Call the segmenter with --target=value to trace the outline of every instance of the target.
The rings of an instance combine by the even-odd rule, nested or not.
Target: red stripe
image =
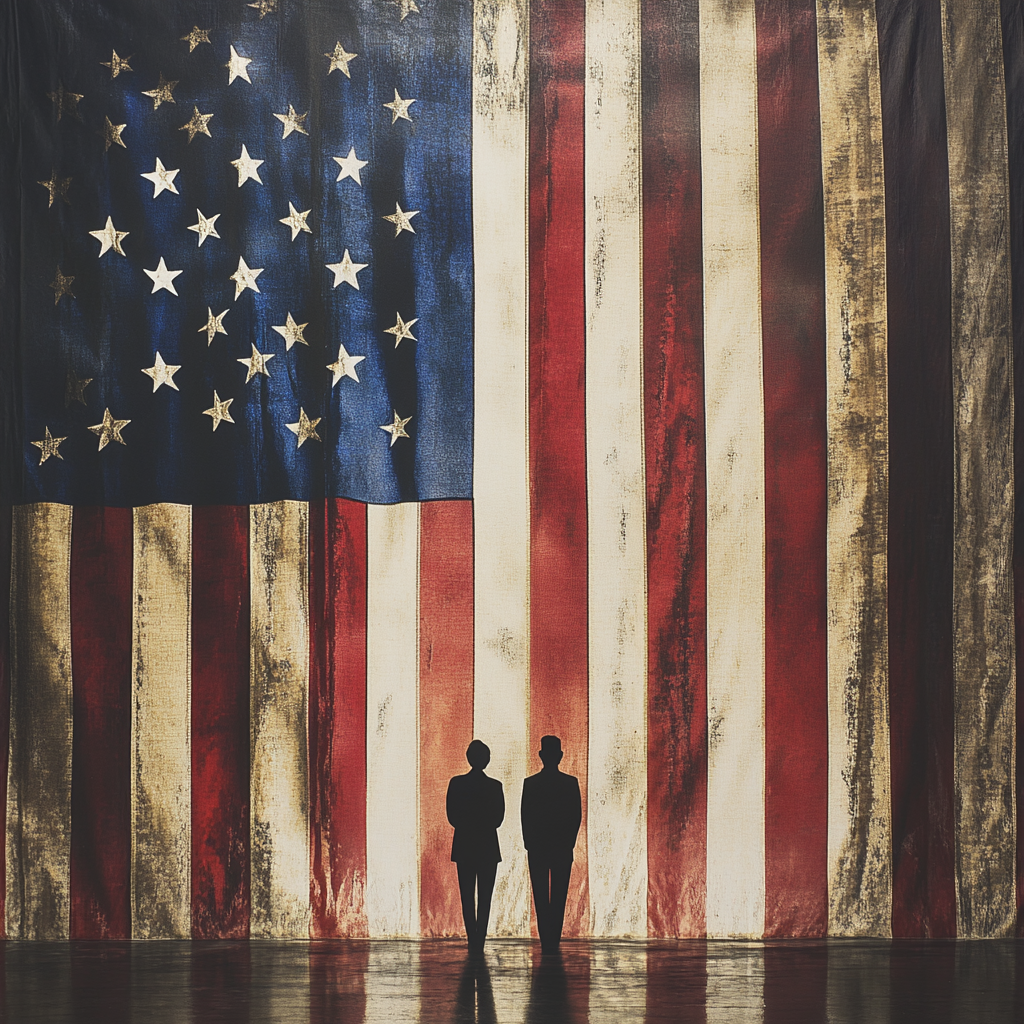
[[[366,592],[367,558],[366,506],[343,498],[310,503],[309,554],[310,594],[310,651],[309,736],[311,857],[311,937],[365,936],[367,932],[364,898],[366,871]]]
[[[0,807],[2,811],[0,815],[0,849],[6,850],[6,820],[10,717],[10,598],[12,539],[12,507],[4,502],[0,502]],[[0,939],[6,938],[5,902],[6,898],[6,855],[0,857]]]
[[[133,550],[133,525],[131,508],[76,507],[73,514],[70,579],[73,716],[70,885],[71,889],[70,932],[71,939],[125,939],[131,936],[130,897],[131,812],[130,797]]]
[[[644,1020],[648,1024],[664,1024],[667,1020],[677,1024],[706,1024],[707,1016],[708,949],[705,941],[680,944],[650,944],[646,950],[646,1004]]]
[[[562,0],[531,6],[530,159],[529,173],[531,550],[530,555],[530,750],[539,751],[541,735],[558,734],[565,752],[562,770],[579,778],[586,813],[588,730],[588,650],[585,407],[585,326],[583,256],[584,0]],[[577,843],[563,935],[577,937],[590,929],[586,830],[582,829]]]
[[[698,0],[642,0],[644,351],[648,588],[648,931],[653,936],[699,936],[705,933],[707,756],[706,648],[706,554],[702,267],[698,20]]]
[[[953,412],[949,190],[943,80],[941,13],[938,0],[881,0],[877,3],[886,204],[889,407],[889,531],[888,538],[889,676],[893,876],[892,928],[895,937],[953,937],[956,933],[953,778]]]
[[[420,618],[419,709],[420,759],[420,925],[423,936],[464,935],[455,867],[450,860],[452,831],[446,819],[445,800],[449,777],[467,771],[464,753],[473,737],[474,660],[473,577],[473,508],[470,501],[431,502],[420,506]]]
[[[249,510],[247,506],[194,507],[192,518],[192,682],[191,694],[192,826],[191,910],[193,938],[248,938],[250,910],[249,725],[250,679]]]
[[[765,935],[800,937],[825,935],[827,927],[827,762],[826,503],[827,493],[823,198],[819,127],[815,0],[766,0],[756,5],[765,476]]]

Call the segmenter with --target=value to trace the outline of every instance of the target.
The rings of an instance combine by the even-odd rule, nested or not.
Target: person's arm
[[[493,816],[492,825],[496,829],[502,824],[505,814],[505,804],[502,784],[498,780],[496,788],[495,797],[493,804]]]
[[[455,792],[453,792],[455,780],[454,777],[449,783],[446,798],[446,808],[447,818],[450,824],[455,828],[459,828],[461,822],[460,803]]]
[[[581,825],[582,819],[582,811],[581,796],[578,779],[573,778],[574,788],[573,796],[574,804],[570,817],[571,826],[569,830],[572,836],[572,844],[575,845]]]
[[[524,847],[529,851],[531,847],[533,838],[533,831],[530,811],[528,808],[528,787],[524,781],[521,803],[521,822]]]

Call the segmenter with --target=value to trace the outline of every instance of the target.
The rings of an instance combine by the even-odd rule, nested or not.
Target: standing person
[[[547,735],[542,737],[539,755],[544,766],[542,770],[524,781],[521,810],[524,844],[528,852],[528,860],[539,931],[543,953],[558,953],[575,844],[582,818],[580,787],[577,779],[560,771],[559,766],[563,756],[560,740],[557,736]]]
[[[483,952],[497,865],[502,860],[496,831],[504,819],[505,807],[502,783],[483,773],[490,760],[490,749],[479,740],[472,740],[465,754],[472,770],[450,780],[446,799],[447,817],[454,830],[451,860],[456,863],[464,920],[470,952]]]

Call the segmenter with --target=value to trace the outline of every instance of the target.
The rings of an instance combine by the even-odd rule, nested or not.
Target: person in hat
[[[456,865],[469,950],[477,954],[483,951],[497,867],[501,859],[497,830],[504,818],[505,807],[502,783],[485,775],[484,770],[490,761],[490,750],[483,742],[473,739],[465,753],[472,770],[450,780],[446,801],[447,817],[454,830],[451,859]]]
[[[582,818],[581,798],[578,779],[562,772],[559,767],[563,754],[560,739],[552,735],[542,736],[539,755],[544,767],[540,772],[525,779],[522,792],[521,815],[524,843],[527,853],[542,952],[557,953],[561,937],[574,849]]]

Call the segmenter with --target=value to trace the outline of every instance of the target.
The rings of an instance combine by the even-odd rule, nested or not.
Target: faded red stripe
[[[706,697],[706,500],[703,356],[703,299],[699,95],[698,0],[642,0],[644,355],[648,587],[648,931],[651,936],[702,936],[706,930],[707,701]]]
[[[585,325],[583,264],[584,0],[561,0],[531,5],[529,205],[530,307],[530,431],[531,507],[530,592],[530,742],[535,753],[544,734],[559,735],[565,752],[562,770],[579,778],[586,821],[589,689],[588,677],[587,538],[585,404]],[[577,839],[563,934],[571,938],[589,931],[589,896],[586,828]]]
[[[5,502],[0,502],[0,807],[2,811],[0,815],[0,849],[6,850],[6,820],[10,717],[10,599],[12,532],[12,507]],[[5,910],[6,890],[6,856],[0,856],[0,939],[6,938]]]
[[[131,937],[130,900],[131,811],[130,799],[133,548],[132,510],[123,508],[77,507],[73,514],[70,577],[71,638],[73,697],[72,786],[71,792],[70,937],[74,939],[126,939]]]
[[[892,925],[894,937],[953,937],[956,933],[953,761],[953,567],[954,467],[949,190],[943,76],[941,13],[939,0],[881,0],[877,3],[886,203],[889,412],[889,464],[888,603],[891,797],[893,836]]]
[[[309,762],[311,849],[311,937],[367,936],[364,896],[366,873],[366,592],[367,560],[366,505],[334,498],[310,504],[309,549],[310,617]]]
[[[249,510],[247,506],[194,507],[192,517],[192,661],[191,668],[192,856],[191,901],[193,938],[248,938],[250,909],[249,724],[250,684]]]
[[[455,867],[450,861],[452,830],[446,819],[445,798],[449,778],[468,770],[464,753],[473,737],[474,666],[473,507],[470,501],[429,502],[420,506],[420,630],[419,645],[420,825],[420,925],[423,936],[460,935],[464,932]]]
[[[765,486],[765,936],[812,937],[827,931],[827,755],[826,510],[827,493],[823,195],[818,100],[815,0],[765,0],[756,4]]]

